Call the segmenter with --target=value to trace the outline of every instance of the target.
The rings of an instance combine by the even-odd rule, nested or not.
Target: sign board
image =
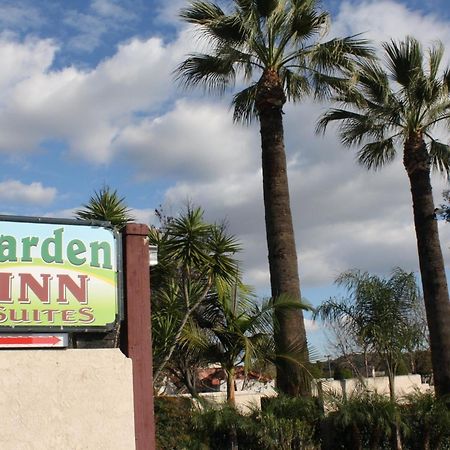
[[[41,334],[9,334],[11,335],[4,334],[0,334],[0,348],[63,348],[68,346],[68,334],[55,334],[57,333],[47,334],[39,333]]]
[[[36,330],[50,329],[69,330],[90,330],[109,329],[116,322],[119,312],[119,281],[118,263],[120,254],[120,235],[110,227],[89,222],[68,220],[23,218],[0,216],[0,327]]]

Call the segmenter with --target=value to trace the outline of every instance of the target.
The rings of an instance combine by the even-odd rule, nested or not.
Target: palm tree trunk
[[[404,150],[404,163],[410,182],[413,203],[414,219],[417,240],[421,277],[428,325],[429,329],[433,371],[436,395],[440,397],[450,394],[450,306],[447,283],[438,232],[437,222],[434,215],[434,205],[430,177],[430,165],[429,156],[423,139],[420,133],[409,137],[405,143]]]
[[[226,371],[227,381],[226,379],[227,387],[227,400],[228,404],[234,407],[236,406],[235,393],[235,369],[233,368],[231,369],[227,369]]]
[[[227,388],[227,401],[229,405],[235,408],[236,407],[235,390],[235,367],[230,368],[226,370],[226,374],[227,380],[226,378]],[[238,440],[236,428],[233,424],[232,426],[231,424],[229,438],[230,436],[230,450],[238,450]]]
[[[296,248],[291,214],[283,130],[282,109],[286,99],[278,74],[272,70],[266,70],[259,81],[257,95],[255,104],[259,114],[262,152],[262,165],[266,231],[272,296],[275,300],[283,294],[291,299],[301,301]],[[278,355],[290,354],[302,347],[302,356],[307,362],[308,358],[307,344],[302,310],[296,309],[276,311],[275,315],[278,325],[275,330],[275,342]],[[278,357],[277,372],[277,387],[284,393],[291,396],[310,395],[311,390],[310,383],[299,365]]]

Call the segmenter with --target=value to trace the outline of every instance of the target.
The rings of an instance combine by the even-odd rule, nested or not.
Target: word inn
[[[88,292],[87,285],[89,279],[87,275],[77,275],[78,280],[74,280],[71,276],[64,274],[60,274],[56,275],[56,282],[51,283],[54,278],[49,274],[40,274],[41,280],[37,280],[32,274],[24,273],[19,273],[17,278],[11,273],[0,273],[0,303],[5,304],[15,303],[12,297],[12,290],[13,282],[18,278],[19,295],[17,299],[17,303],[26,304],[31,303],[30,296],[30,291],[32,291],[42,304],[50,304],[52,299],[51,292],[52,287],[56,284],[57,293],[56,302],[60,304],[69,304],[67,296],[68,292],[82,305],[88,304]]]

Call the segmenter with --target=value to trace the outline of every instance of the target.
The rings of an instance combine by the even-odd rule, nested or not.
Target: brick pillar
[[[152,450],[156,449],[155,440],[155,431],[153,393],[151,327],[150,286],[148,232],[148,226],[134,223],[126,225],[123,233],[125,301],[125,320],[122,332],[121,347],[125,354],[132,359],[133,369],[134,413],[136,450]]]

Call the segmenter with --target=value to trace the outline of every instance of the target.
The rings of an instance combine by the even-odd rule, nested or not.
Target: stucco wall
[[[132,387],[132,363],[117,349],[63,349],[61,350],[0,350],[0,413],[1,417],[0,448],[6,450],[56,449],[61,450],[83,449],[108,450],[134,450],[133,392]]]
[[[431,389],[429,385],[421,382],[421,376],[416,374],[412,375],[395,376],[395,395],[399,398],[418,391],[422,392],[426,392]],[[336,380],[330,380],[322,381],[323,391],[328,392],[342,394],[345,389],[347,395],[351,395],[362,390],[361,381],[357,379],[354,378],[340,381]],[[376,377],[374,378],[364,378],[363,380],[366,387],[369,391],[384,395],[389,395],[389,384],[388,377]]]

